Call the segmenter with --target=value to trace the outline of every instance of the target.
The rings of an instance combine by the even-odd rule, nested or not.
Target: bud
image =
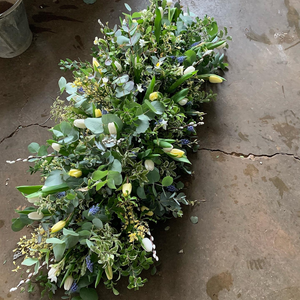
[[[51,233],[54,233],[59,231],[65,227],[66,223],[66,221],[60,221],[56,223],[51,229]]]
[[[69,176],[78,178],[82,176],[82,171],[78,169],[71,169],[68,173]]]
[[[209,75],[209,81],[212,83],[222,83],[223,81],[223,79],[219,76],[215,75],[211,75],[210,77]]]
[[[33,212],[32,212],[28,214],[28,218],[32,220],[39,220],[43,219],[44,215],[43,213]]]
[[[167,4],[166,2],[167,6],[171,6],[173,2],[172,0],[167,0]]]
[[[145,160],[145,164],[144,162],[145,168],[149,171],[153,171],[154,169],[154,162],[151,160]]]
[[[163,18],[164,14],[163,8],[162,7],[158,7],[159,10],[161,14],[161,18]]]
[[[225,47],[227,44],[225,41],[224,43],[217,47],[216,49],[220,49]]]
[[[178,102],[179,105],[184,106],[188,101],[188,99],[186,98],[183,99]]]
[[[149,95],[149,99],[152,101],[157,99],[158,97],[158,92],[154,92]]]
[[[115,125],[114,122],[110,122],[112,123],[108,123],[108,130],[110,134],[111,135],[115,135],[117,134],[117,130]]]
[[[98,118],[102,116],[102,113],[100,109],[95,109],[95,117]]]
[[[105,271],[106,275],[109,280],[112,280],[113,276],[113,273],[112,268],[109,264],[105,269]]]
[[[39,197],[34,197],[30,198],[27,198],[27,201],[31,203],[34,203],[39,201],[40,200]]]
[[[67,291],[69,291],[72,285],[74,280],[72,276],[71,275],[67,277],[64,283],[64,289]]]
[[[167,148],[163,148],[163,151],[167,153],[170,153],[172,151],[173,147],[174,146]]]
[[[144,238],[143,240],[142,238],[142,247],[146,250],[144,251],[151,252],[152,252],[153,245],[152,241],[148,238]]]
[[[177,157],[177,158],[181,158],[185,153],[184,151],[177,149],[172,149],[170,152],[171,155]]]
[[[61,147],[62,146],[57,143],[52,143],[51,146],[55,151],[59,152],[61,148]]]
[[[86,129],[86,126],[84,122],[84,119],[75,119],[73,123],[75,127],[84,129],[85,127]]]
[[[123,183],[122,190],[123,196],[125,196],[125,197],[131,194],[132,188],[132,184],[130,183],[125,183],[124,185]]]
[[[192,66],[188,66],[190,67],[186,68],[183,74],[185,75],[191,73],[195,71],[195,68]]]
[[[121,64],[117,61],[114,62],[114,63],[119,72],[122,72],[122,68]]]
[[[100,65],[98,61],[94,56],[93,58],[93,62],[92,60],[93,66],[94,68],[98,68]]]

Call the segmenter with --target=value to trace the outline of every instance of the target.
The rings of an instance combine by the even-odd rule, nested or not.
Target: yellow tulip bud
[[[95,58],[93,58],[93,66],[96,68],[98,68],[100,65],[97,59]]]
[[[102,113],[100,109],[95,109],[95,117],[97,118],[102,116]]]
[[[158,97],[158,92],[154,92],[149,95],[149,99],[152,101],[157,99]]]
[[[66,221],[60,221],[56,223],[51,229],[51,233],[54,233],[59,231],[65,227],[66,223]]]
[[[212,83],[222,83],[223,81],[224,80],[220,77],[216,75],[212,75],[209,77],[209,81]]]
[[[132,184],[130,183],[127,183],[123,184],[122,188],[122,192],[124,196],[127,196],[131,194],[132,188]]]
[[[112,280],[113,276],[113,273],[112,268],[109,264],[105,269],[106,277],[107,275],[108,280]]]
[[[172,149],[169,153],[174,156],[178,158],[181,158],[185,153],[184,151],[177,149]]]
[[[68,174],[69,176],[78,178],[82,176],[82,171],[78,169],[71,169]]]

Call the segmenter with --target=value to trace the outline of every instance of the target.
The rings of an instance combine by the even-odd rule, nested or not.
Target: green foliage
[[[32,155],[28,160],[35,163],[30,172],[40,171],[43,178],[43,185],[16,187],[34,206],[15,211],[20,215],[12,221],[12,230],[17,231],[34,222],[31,217],[37,214],[43,214],[32,238],[23,239],[19,246],[27,255],[22,264],[36,268],[54,258],[53,268],[57,269],[57,283],[48,281],[47,276],[36,276],[46,293],[53,294],[58,286],[62,287],[70,275],[78,287],[76,295],[66,290],[66,298],[95,300],[99,298],[93,288],[102,283],[116,295],[120,294],[114,286],[121,276],[129,277],[128,288],[137,290],[147,282],[140,276],[142,271],[150,268],[157,256],[143,250],[142,239],[150,237],[152,222],[182,215],[182,206],[190,204],[183,192],[184,185],[179,178],[186,173],[191,174],[190,162],[187,157],[188,150],[197,151],[198,145],[195,128],[203,123],[202,103],[210,101],[217,96],[212,92],[206,92],[202,84],[215,74],[223,81],[223,72],[227,67],[221,48],[227,46],[227,29],[221,30],[214,19],[206,16],[201,19],[188,12],[184,14],[178,2],[170,8],[165,1],[152,1],[148,9],[134,13],[128,3],[120,25],[110,29],[99,21],[101,34],[106,38],[94,40],[93,62],[60,61],[60,69],[73,71],[74,81],[69,83],[63,76],[58,81],[60,93],[66,92],[66,103],[58,98],[52,106],[53,116],[61,121],[50,130],[54,136],[44,146],[32,142],[27,148]],[[197,217],[192,217],[190,222],[197,223]],[[91,5],[94,0],[84,0]],[[34,290],[31,284],[29,290]]]

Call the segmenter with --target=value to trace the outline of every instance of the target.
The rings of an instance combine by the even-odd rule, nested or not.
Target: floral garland
[[[128,289],[139,289],[147,281],[139,276],[143,269],[149,269],[154,262],[159,260],[150,227],[151,223],[168,218],[182,216],[182,205],[192,205],[183,192],[184,184],[179,180],[183,173],[191,174],[190,163],[186,155],[189,149],[197,151],[196,127],[203,124],[203,113],[199,111],[202,103],[209,101],[216,96],[211,92],[205,92],[203,85],[207,80],[212,83],[220,83],[225,79],[216,74],[219,69],[224,70],[227,66],[219,49],[227,46],[227,29],[219,30],[216,20],[206,16],[202,19],[183,11],[179,3],[153,0],[148,8],[140,12],[131,13],[131,8],[125,4],[127,10],[120,24],[112,29],[100,22],[102,38],[95,37],[92,62],[60,61],[61,70],[73,70],[75,80],[69,84],[63,76],[59,81],[60,92],[68,94],[67,105],[58,98],[52,106],[52,115],[61,122],[52,128],[53,139],[48,140],[46,146],[32,143],[27,147],[32,155],[22,161],[36,162],[30,169],[31,173],[41,171],[43,184],[34,186],[21,186],[17,188],[33,206],[16,211],[20,216],[12,221],[12,229],[17,232],[30,223],[34,229],[31,238],[22,237],[13,257],[26,256],[21,264],[33,270],[12,292],[24,283],[28,283],[28,290],[33,291],[32,277],[46,288],[43,293],[54,294],[58,287],[64,287],[67,296],[73,299],[98,299],[95,289],[101,281],[117,295],[116,282],[122,275],[129,278]]]

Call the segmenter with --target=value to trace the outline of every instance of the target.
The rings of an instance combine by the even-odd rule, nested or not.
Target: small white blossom
[[[104,24],[100,21],[102,20],[98,19],[98,23],[99,23],[101,27],[104,27]]]
[[[141,93],[145,90],[142,88],[142,84],[137,84],[137,90]]]
[[[168,122],[165,120],[163,120],[159,123],[161,124],[163,129],[166,130],[167,128]]]
[[[102,80],[105,85],[109,80],[107,77],[103,77]]]
[[[48,280],[49,278],[51,282],[53,282],[57,283],[57,276],[58,276],[60,271],[58,267],[55,267],[51,266],[51,268],[48,273]]]
[[[99,45],[100,43],[100,39],[97,37],[95,37],[94,42],[93,41],[94,45]]]
[[[146,45],[147,41],[146,43],[144,39],[140,39],[139,42],[140,47],[144,48],[143,47]]]

